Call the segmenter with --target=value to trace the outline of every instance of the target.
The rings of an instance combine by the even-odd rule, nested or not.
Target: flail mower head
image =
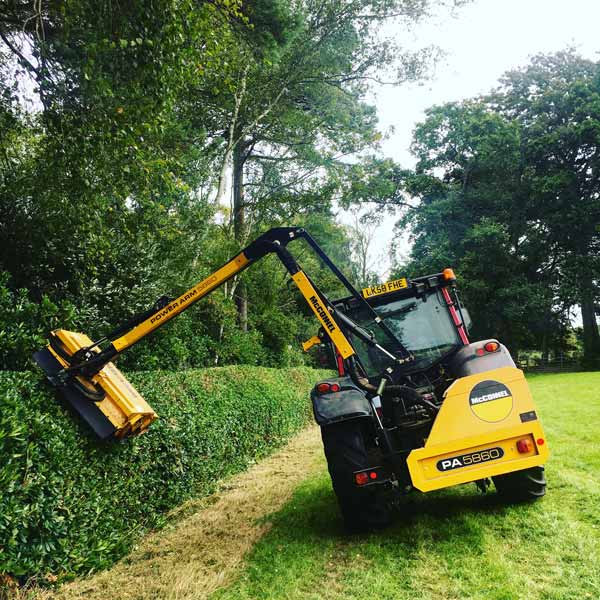
[[[94,347],[92,340],[84,334],[58,329],[50,333],[48,346],[34,354],[34,359],[60,393],[89,425],[101,439],[114,438],[121,439],[143,433],[157,417],[155,412],[116,367],[112,362],[107,362],[96,372],[79,369],[78,366],[87,358],[89,363],[90,352],[100,355],[100,350]]]

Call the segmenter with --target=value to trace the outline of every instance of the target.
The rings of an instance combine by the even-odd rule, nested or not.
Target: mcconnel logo
[[[472,412],[480,419],[487,422],[498,422],[503,420],[509,416],[513,407],[513,400],[512,393],[508,387],[499,381],[489,380],[485,380],[475,385],[472,389],[469,396],[469,402]]]
[[[320,318],[325,327],[332,333],[336,328],[335,324],[332,321],[329,314],[321,305],[318,298],[314,295],[310,297],[310,301],[316,313]]]

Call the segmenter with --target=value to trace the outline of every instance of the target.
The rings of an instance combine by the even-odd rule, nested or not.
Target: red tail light
[[[326,382],[324,382],[317,385],[316,388],[319,393],[339,392],[341,389],[340,385],[336,383],[331,384]]]
[[[369,482],[369,475],[365,472],[355,473],[355,480],[358,485],[363,485]]]
[[[519,453],[526,453],[530,452],[533,448],[533,446],[532,441],[528,438],[523,438],[525,439],[518,440],[516,446],[517,444],[517,449]]]
[[[495,341],[491,341],[486,343],[483,347],[480,347],[475,350],[475,354],[478,356],[483,356],[487,353],[491,353],[496,352],[500,350],[500,344]]]

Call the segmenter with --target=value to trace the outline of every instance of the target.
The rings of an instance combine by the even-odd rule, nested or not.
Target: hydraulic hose
[[[425,398],[415,389],[405,385],[386,384],[384,392],[388,395],[398,395],[411,405],[419,405],[424,406],[426,410],[434,415],[440,410],[437,406]],[[350,357],[347,361],[348,371],[353,382],[359,387],[372,394],[377,394],[378,388],[369,382],[368,379],[359,375],[354,357]]]

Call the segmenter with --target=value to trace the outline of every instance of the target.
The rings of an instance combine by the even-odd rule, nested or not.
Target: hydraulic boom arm
[[[275,253],[281,261],[343,358],[347,358],[355,353],[353,348],[338,326],[322,295],[313,285],[286,247],[287,243],[295,239],[309,236],[302,228],[274,228],[259,237],[217,270],[175,299],[170,301],[160,300],[151,312],[148,311],[128,323],[129,327],[124,331],[122,326],[115,330],[119,335],[112,340],[109,347],[102,352],[90,354],[81,366],[89,376],[109,361],[169,321],[215,290],[227,281],[270,253]],[[317,245],[322,255],[326,255]]]
[[[263,234],[223,266],[176,299],[158,310],[135,327],[112,342],[115,352],[120,353],[213,291],[227,281],[269,253],[275,253],[279,258],[329,336],[343,357],[347,358],[354,354],[354,350],[335,321],[330,308],[324,305],[324,298],[313,285],[285,246],[292,240],[309,235],[301,228],[274,228]]]
[[[34,358],[46,373],[50,382],[61,390],[63,394],[102,437],[123,437],[144,431],[156,416],[152,410],[112,363],[118,355],[184,311],[254,263],[270,253],[276,254],[286,269],[342,358],[349,359],[355,355],[354,349],[339,324],[364,339],[364,332],[353,328],[353,323],[342,314],[338,315],[325,296],[302,270],[286,246],[291,240],[304,239],[354,297],[361,301],[379,326],[385,330],[386,326],[310,235],[302,228],[283,227],[272,229],[260,236],[220,268],[175,299],[160,298],[150,310],[137,315],[94,343],[85,335],[58,329],[51,333],[48,347],[36,353]],[[395,356],[369,338],[364,340],[386,354],[394,361],[401,362],[411,357],[403,347],[405,356]],[[86,413],[95,415],[93,402],[115,428],[101,426],[95,420]],[[127,418],[119,420],[118,411],[124,412]]]

